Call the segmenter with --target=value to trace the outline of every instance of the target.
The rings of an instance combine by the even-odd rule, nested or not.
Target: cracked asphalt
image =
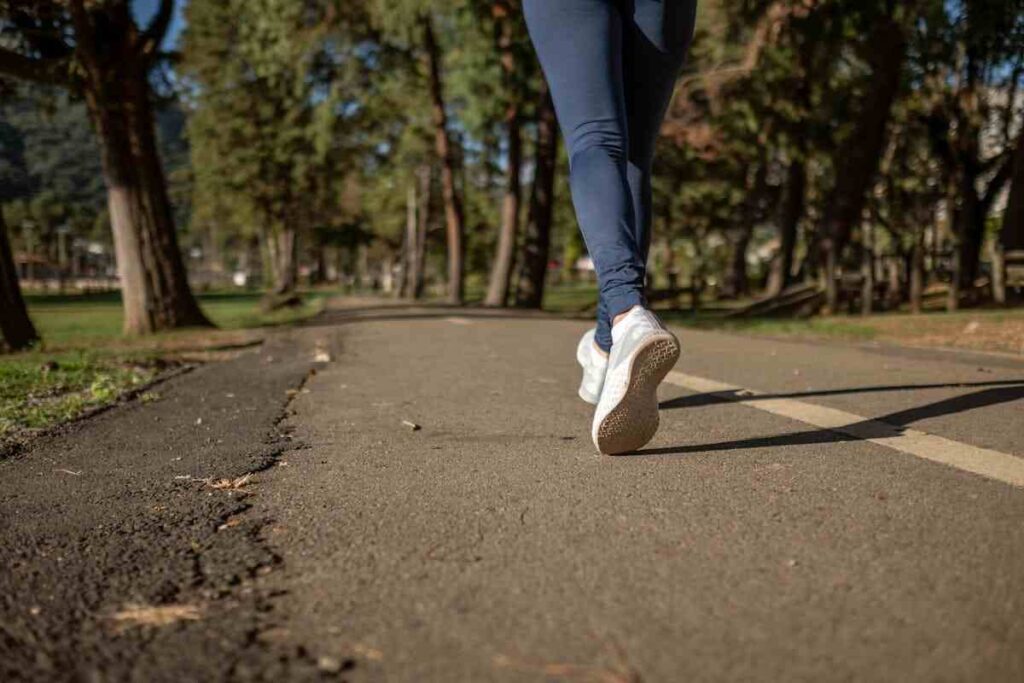
[[[625,458],[599,457],[588,440],[590,409],[575,397],[574,345],[587,323],[538,315],[432,308],[342,306],[234,361],[202,367],[161,385],[156,403],[129,403],[45,439],[0,466],[0,680],[692,681],[784,680],[1024,681],[1024,489],[831,432],[721,397],[664,385],[662,430],[648,450]],[[683,330],[682,372],[887,422],[1024,459],[1024,362],[1007,358],[867,346],[780,341]],[[330,351],[330,363],[313,363],[316,347]]]

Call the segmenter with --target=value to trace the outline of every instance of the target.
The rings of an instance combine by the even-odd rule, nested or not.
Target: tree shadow
[[[990,387],[972,393],[941,400],[926,405],[895,412],[842,427],[842,432],[829,429],[816,429],[793,433],[705,444],[696,444],[656,448],[636,452],[631,455],[682,455],[694,453],[834,443],[893,437],[903,434],[908,425],[924,419],[954,414],[1005,403],[1024,398],[1024,381],[979,383],[975,384]],[[790,396],[823,395],[831,392],[817,392],[810,394],[794,394]],[[965,384],[948,384],[937,387],[957,387]],[[899,389],[932,388],[928,385],[921,387],[903,387]],[[856,393],[856,390],[840,390],[846,393]],[[757,400],[770,397],[757,395]],[[747,401],[751,397],[735,397]],[[722,402],[730,400],[726,397],[721,397]],[[777,399],[783,395],[772,396]]]

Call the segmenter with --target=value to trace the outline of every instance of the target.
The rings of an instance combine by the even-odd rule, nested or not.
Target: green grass
[[[743,305],[748,301],[706,301],[706,306],[697,312],[686,309],[664,309],[656,306],[659,315],[669,323],[690,328],[762,336],[850,341],[881,340],[919,345],[964,347],[976,349],[1019,352],[1020,344],[1004,338],[1012,335],[1024,321],[1024,308],[997,309],[993,308],[970,309],[951,313],[936,311],[915,315],[904,312],[887,312],[864,317],[857,315],[841,315],[803,319],[773,318],[729,318],[727,312]],[[592,283],[564,283],[547,287],[545,295],[545,310],[567,314],[592,313],[597,295],[597,287]],[[962,330],[975,321],[980,322],[980,329],[968,335],[961,334]]]
[[[38,349],[0,357],[0,454],[12,442],[29,437],[36,431],[74,418],[95,407],[111,403],[126,392],[152,381],[168,364],[162,359],[170,353],[191,349],[210,349],[252,339],[251,335],[240,339],[238,330],[293,324],[318,312],[331,292],[317,291],[303,293],[303,306],[264,314],[259,309],[260,293],[244,292],[209,293],[199,296],[201,306],[219,329],[188,329],[135,338],[124,337],[121,332],[122,316],[120,297],[117,293],[86,295],[31,295],[26,297],[30,315],[44,341]],[[149,400],[157,399],[158,393],[145,394]]]
[[[102,346],[106,342],[131,343],[122,336],[122,311],[119,293],[80,296],[36,295],[26,297],[30,314],[42,338],[46,349],[77,349]],[[319,312],[328,291],[305,292],[303,306],[293,309],[284,309],[268,314],[261,313],[259,309],[261,294],[257,292],[199,294],[200,305],[217,328],[229,330],[290,324]],[[186,330],[164,333],[148,339],[168,338],[194,333]]]
[[[587,282],[583,283],[563,283],[546,287],[544,295],[544,309],[555,312],[570,314],[596,310],[597,292],[597,284]]]
[[[46,427],[79,416],[88,409],[114,401],[124,392],[152,380],[157,375],[157,366],[151,362],[139,362],[82,352],[66,352],[41,362],[39,354],[20,354],[4,359],[0,364],[0,444],[5,437]]]
[[[869,340],[875,338],[878,332],[874,327],[854,319],[837,317],[831,318],[788,319],[780,318],[727,318],[719,314],[678,312],[667,311],[658,313],[668,322],[697,329],[769,336],[781,336],[819,338],[823,337],[850,340]]]

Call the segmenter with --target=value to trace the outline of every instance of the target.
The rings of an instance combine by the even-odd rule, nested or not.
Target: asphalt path
[[[588,323],[539,315],[370,305],[342,306],[234,361],[203,367],[168,382],[155,403],[130,403],[45,440],[0,465],[0,679],[44,680],[677,681],[787,680],[1024,681],[1024,489],[1016,478],[1024,468],[1024,362],[1011,358],[858,344],[808,343],[679,330],[685,353],[662,389],[662,429],[649,447],[632,456],[600,457],[589,440],[591,408],[576,398],[575,342]]]

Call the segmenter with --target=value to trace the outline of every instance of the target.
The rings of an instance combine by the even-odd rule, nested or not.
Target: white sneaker
[[[659,422],[657,387],[674,365],[680,354],[680,345],[675,336],[664,328],[653,313],[639,306],[633,308],[612,330],[613,342],[603,389],[593,420],[592,437],[598,451],[607,454],[619,454],[637,450],[650,441],[658,430]]]
[[[593,405],[598,405],[608,365],[608,358],[600,353],[595,347],[594,341],[596,332],[596,328],[591,328],[583,336],[578,344],[576,358],[583,371],[583,375],[578,394],[582,400]]]

